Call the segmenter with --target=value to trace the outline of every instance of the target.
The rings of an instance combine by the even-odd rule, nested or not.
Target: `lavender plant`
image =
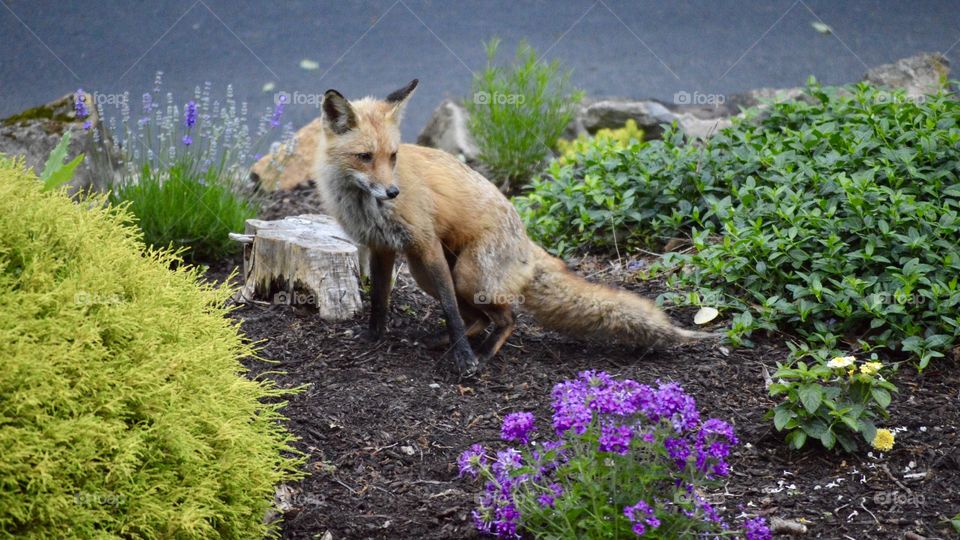
[[[255,136],[250,133],[248,104],[234,100],[232,86],[227,86],[224,102],[211,98],[211,83],[196,87],[193,98],[180,106],[170,92],[162,93],[162,72],[157,72],[153,91],[142,94],[140,114],[132,121],[128,100],[124,100],[121,112],[121,129],[115,127],[116,118],[111,118],[111,132],[116,134],[114,151],[122,157],[122,177],[113,187],[110,196],[112,203],[126,203],[137,218],[146,243],[160,247],[171,245],[187,248],[185,256],[192,259],[207,259],[225,254],[237,248],[228,238],[228,232],[242,230],[246,219],[256,216],[258,201],[247,181],[249,167],[269,141],[284,141],[288,156],[293,150],[294,138],[291,124],[281,128],[283,101],[259,115],[259,125]]]
[[[618,380],[603,372],[585,371],[574,379],[557,384],[552,391],[553,427],[556,437],[537,442],[533,436],[537,429],[534,416],[526,411],[505,416],[500,436],[519,445],[495,452],[475,444],[460,455],[458,462],[460,474],[485,481],[473,516],[478,530],[502,538],[520,538],[521,534],[535,538],[684,538],[705,534],[716,536],[743,536],[749,540],[771,539],[770,531],[762,517],[744,520],[742,530],[734,530],[715,506],[709,502],[703,490],[729,473],[727,455],[738,442],[731,424],[713,417],[702,421],[694,399],[673,382],[660,384],[655,388],[628,379]]]

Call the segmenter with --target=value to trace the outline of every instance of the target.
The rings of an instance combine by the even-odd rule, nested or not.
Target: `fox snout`
[[[364,179],[360,184],[371,196],[380,201],[394,199],[400,194],[400,188],[395,184],[385,184],[377,182],[371,182]]]

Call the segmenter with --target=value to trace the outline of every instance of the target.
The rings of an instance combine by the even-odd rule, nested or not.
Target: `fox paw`
[[[454,366],[461,379],[469,378],[475,376],[481,369],[481,363],[470,349],[465,350],[458,350],[454,352]]]

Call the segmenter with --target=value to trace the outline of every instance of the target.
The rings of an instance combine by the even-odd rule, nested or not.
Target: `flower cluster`
[[[888,429],[877,429],[875,436],[871,444],[872,447],[880,451],[890,451],[893,447],[895,440],[895,436],[893,432]]]
[[[89,130],[92,126],[91,120],[87,119],[89,116],[89,111],[86,105],[86,94],[82,89],[78,89],[74,95],[74,107],[77,119],[85,119],[83,126],[83,130]]]
[[[632,524],[632,531],[638,536],[644,535],[648,526],[652,529],[659,527],[661,523],[655,515],[654,510],[645,501],[638,501],[635,505],[624,508],[624,515]]]
[[[535,417],[528,411],[508,414],[502,423],[501,438],[524,445],[523,451],[511,447],[492,454],[478,444],[470,447],[458,459],[460,474],[486,481],[473,516],[478,530],[504,538],[517,538],[522,529],[558,537],[579,536],[583,530],[597,530],[597,537],[631,534],[642,536],[662,525],[672,531],[722,532],[730,530],[719,511],[699,493],[702,487],[729,473],[728,457],[732,447],[738,443],[731,424],[716,418],[701,419],[695,400],[674,383],[659,383],[654,387],[627,380],[618,380],[603,372],[585,371],[576,378],[556,384],[552,392],[554,440],[536,441],[530,438],[535,431]],[[750,540],[762,540],[765,524],[757,517],[744,532]],[[586,514],[576,509],[593,508]]]

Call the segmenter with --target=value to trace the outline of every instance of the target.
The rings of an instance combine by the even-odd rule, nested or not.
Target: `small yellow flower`
[[[895,436],[889,429],[878,429],[874,438],[871,444],[874,449],[881,451],[888,451],[892,449],[894,444]]]
[[[856,368],[855,367],[851,367],[848,371],[848,376],[852,377],[855,373],[856,372]]]
[[[852,356],[845,356],[843,357],[836,357],[829,361],[827,365],[831,368],[844,368],[849,366],[853,364],[856,358]]]
[[[868,375],[872,375],[878,373],[883,366],[882,362],[867,362],[860,367],[861,373]]]

